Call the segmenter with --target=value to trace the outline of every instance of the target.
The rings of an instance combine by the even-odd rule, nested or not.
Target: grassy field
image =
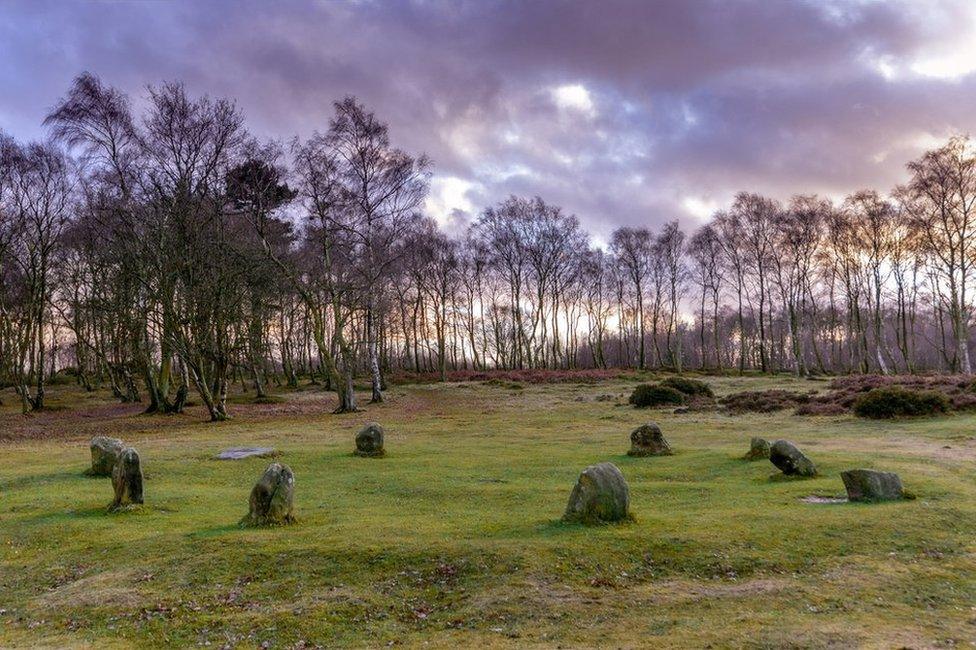
[[[0,415],[0,573],[0,647],[334,647],[338,646],[521,647],[969,647],[976,637],[976,414],[914,421],[874,422],[838,417],[638,411],[623,405],[634,382],[614,381],[591,385],[541,385],[515,389],[474,383],[393,387],[388,403],[346,416],[328,415],[334,396],[309,389],[286,395],[280,404],[238,408],[235,420],[217,425],[204,422],[199,407],[180,417],[139,416],[137,408],[61,387],[52,412],[24,419],[7,392]],[[215,461],[209,458],[227,446],[275,446],[296,474],[296,525],[273,529],[240,529],[249,492],[269,460]],[[616,462],[629,482],[635,522],[588,528],[559,522],[579,470],[598,461]],[[138,448],[144,461],[146,506],[131,512],[106,514],[112,491],[109,479],[85,478],[90,435],[119,435]],[[855,466],[897,471],[917,500],[873,505],[804,503],[802,496],[843,494],[839,472]],[[821,478],[783,481],[770,463],[740,461],[753,435],[793,440],[818,464]],[[628,458],[629,431],[646,420],[658,421],[676,452],[672,457]],[[354,432],[370,419],[387,427],[387,458],[365,459],[352,456]],[[710,379],[717,392],[774,387],[810,389],[824,384],[769,378]],[[619,403],[595,399],[611,393]]]

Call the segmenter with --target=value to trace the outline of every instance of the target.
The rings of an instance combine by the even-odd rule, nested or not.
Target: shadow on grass
[[[186,537],[193,540],[200,540],[211,539],[237,532],[246,532],[263,529],[259,528],[249,528],[243,527],[237,522],[233,522],[219,526],[215,526],[193,531],[186,533]]]
[[[60,480],[96,478],[103,478],[101,477],[90,477],[83,472],[69,471],[63,471],[44,474],[38,474],[28,475],[4,481],[0,481],[0,491],[11,490],[23,487],[36,486],[37,483],[47,483]]]
[[[55,520],[62,519],[88,519],[114,516],[117,513],[109,512],[110,501],[106,501],[105,503],[97,505],[92,505],[80,508],[73,508],[69,510],[41,515],[37,518],[38,520],[49,519]],[[120,515],[127,514],[120,512]]]
[[[761,478],[759,482],[778,483],[782,483],[799,482],[819,479],[824,477],[824,475],[820,474],[813,476],[789,475],[781,473],[775,473],[768,476],[768,477],[764,482]]]
[[[111,502],[109,498],[96,505],[89,504],[65,510],[44,512],[23,520],[23,524],[39,524],[63,522],[77,520],[90,520],[148,516],[176,512],[176,508],[169,507],[164,504],[151,505],[147,504],[134,504],[115,510],[110,510]]]
[[[562,518],[548,519],[534,525],[528,524],[524,529],[533,533],[548,536],[559,536],[568,533],[580,533],[592,531],[620,529],[635,524],[638,520],[631,514],[627,519],[617,522],[604,522],[600,521],[589,523],[564,521]]]

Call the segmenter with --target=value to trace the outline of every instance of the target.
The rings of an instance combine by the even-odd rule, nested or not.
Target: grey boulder
[[[385,454],[384,445],[384,430],[378,423],[367,423],[357,435],[355,440],[356,446],[355,454],[359,456],[368,457],[380,457]]]
[[[604,462],[584,468],[572,491],[563,519],[567,522],[577,522],[587,524],[622,521],[631,518],[629,507],[629,488],[620,470],[612,463]]]
[[[91,476],[100,476],[111,477],[116,460],[119,453],[125,446],[121,440],[104,436],[96,436],[90,441],[91,462],[91,466],[86,473]]]
[[[897,474],[893,473],[864,469],[855,469],[840,473],[850,501],[875,501],[898,500],[906,498],[901,481]]]
[[[112,472],[112,479],[114,491],[114,499],[109,510],[117,510],[122,509],[130,505],[143,503],[143,476],[140,458],[137,450],[131,447],[125,447],[118,453]]]
[[[772,463],[786,475],[810,477],[817,475],[817,470],[813,462],[809,459],[791,442],[784,440],[778,440],[771,446],[769,458]]]
[[[664,437],[659,426],[655,423],[647,423],[635,429],[630,435],[631,447],[627,454],[630,456],[645,456],[672,455],[672,451],[668,443]]]
[[[249,501],[249,513],[240,523],[246,526],[259,526],[288,524],[294,521],[293,508],[295,479],[292,470],[286,465],[278,463],[272,463],[267,468],[264,473],[252,489]]]
[[[770,458],[771,450],[770,443],[763,438],[753,437],[750,443],[750,448],[744,458],[751,461]]]

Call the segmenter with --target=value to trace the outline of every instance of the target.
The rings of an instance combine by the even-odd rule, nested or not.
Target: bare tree
[[[974,259],[974,205],[976,201],[976,162],[968,138],[954,137],[945,146],[930,152],[907,165],[912,177],[905,189],[903,205],[917,230],[940,278],[946,284],[948,293],[946,299],[956,350],[952,363],[953,369],[968,373],[972,371],[968,346],[970,311],[967,294]]]
[[[719,326],[720,293],[724,277],[723,251],[719,233],[713,224],[705,224],[693,235],[688,244],[688,253],[694,263],[694,274],[697,280],[700,292],[699,327],[699,339],[701,354],[701,368],[706,368],[707,360],[705,309],[707,296],[711,298],[712,342],[716,368],[722,369],[722,357]]]
[[[620,228],[613,232],[610,244],[610,250],[631,284],[636,303],[635,315],[637,334],[637,367],[643,370],[646,366],[644,300],[647,278],[651,270],[653,250],[653,239],[651,233],[646,229]]]
[[[792,351],[794,373],[799,376],[807,374],[804,346],[804,318],[806,311],[805,303],[812,278],[813,261],[821,244],[823,223],[831,208],[830,203],[815,196],[794,196],[787,209],[779,212],[775,217],[773,238],[774,246],[771,257],[775,281],[782,299]]]
[[[677,221],[672,221],[666,225],[655,241],[654,253],[662,262],[666,279],[669,315],[666,334],[670,365],[680,373],[682,369],[682,339],[680,331],[680,319],[679,306],[683,288],[687,280],[687,269],[683,257],[686,236],[679,226]]]
[[[283,182],[284,170],[278,163],[282,155],[276,145],[251,153],[246,161],[229,170],[226,180],[227,197],[233,209],[244,213],[251,224],[258,224],[266,235],[270,215],[295,199],[296,192]],[[247,358],[257,398],[265,397],[264,363],[267,356],[265,338],[272,300],[277,286],[278,273],[270,272],[242,238],[237,251],[248,277],[245,283],[248,293]]]
[[[743,192],[738,194],[730,210],[737,215],[737,223],[741,224],[741,232],[743,239],[740,244],[745,248],[746,262],[753,274],[758,296],[758,319],[760,366],[763,373],[770,369],[768,344],[767,309],[770,287],[770,269],[773,250],[773,240],[774,224],[781,207],[776,201],[762,196]]]
[[[333,150],[340,184],[340,199],[344,206],[334,224],[347,230],[361,260],[358,266],[362,276],[361,291],[364,300],[368,357],[372,391],[371,402],[382,402],[382,382],[378,352],[377,304],[384,287],[383,282],[395,261],[390,253],[396,240],[403,236],[410,221],[427,193],[430,163],[426,157],[415,158],[391,146],[387,127],[354,98],[348,97],[334,105],[336,113],[326,137],[326,144]]]
[[[512,366],[520,368],[532,363],[530,342],[526,334],[524,311],[525,288],[528,283],[529,263],[525,232],[527,225],[536,206],[534,201],[512,196],[497,206],[486,209],[480,217],[476,225],[477,237],[482,241],[491,261],[504,279],[509,293],[508,300],[514,321],[514,336],[512,352]]]
[[[589,345],[595,366],[605,368],[609,366],[604,344],[609,336],[609,322],[613,309],[612,295],[613,291],[613,275],[611,266],[615,261],[599,249],[588,251],[583,259],[581,272],[583,281]]]
[[[736,293],[736,299],[739,351],[739,373],[745,372],[747,360],[747,340],[744,315],[744,300],[746,292],[746,284],[747,268],[746,253],[741,243],[744,236],[743,231],[744,226],[740,214],[736,212],[719,212],[714,216],[714,221],[719,234],[719,242],[722,248],[725,262],[731,274]]]
[[[7,257],[13,265],[12,274],[7,274],[7,283],[16,277],[20,284],[19,295],[4,305],[3,309],[8,319],[12,316],[19,322],[12,328],[15,333],[14,344],[11,354],[16,391],[20,397],[24,413],[44,408],[45,393],[45,356],[47,348],[44,330],[49,320],[49,308],[53,293],[53,266],[70,214],[71,177],[68,160],[55,145],[35,143],[14,149],[8,141],[3,162],[7,170],[0,173],[7,178],[8,196],[5,223],[2,248],[6,249]]]
[[[855,226],[855,236],[861,247],[865,261],[867,286],[867,305],[871,316],[875,350],[875,360],[881,373],[888,374],[889,370],[886,356],[890,356],[885,343],[883,323],[883,289],[891,272],[890,256],[896,233],[895,211],[891,203],[883,199],[875,191],[859,191],[846,198],[845,208],[854,212],[852,222]]]
[[[971,278],[976,255],[971,230],[976,191],[976,159],[967,138],[957,137],[909,164],[910,179],[889,197],[869,189],[853,193],[839,209],[817,196],[795,195],[786,207],[769,197],[743,192],[687,242],[676,221],[655,233],[643,228],[618,228],[606,252],[592,248],[576,217],[541,198],[510,197],[484,211],[463,238],[447,238],[423,212],[431,165],[392,146],[386,125],[352,97],[339,101],[327,131],[284,148],[251,140],[238,107],[228,100],[190,96],[179,82],[150,87],[135,116],[126,95],[83,73],[45,121],[56,144],[20,144],[0,135],[0,385],[16,387],[25,411],[43,407],[47,377],[65,363],[75,365],[77,381],[88,391],[106,384],[121,401],[148,399],[147,412],[180,412],[193,388],[214,421],[226,418],[230,383],[263,397],[273,385],[297,386],[301,375],[338,393],[337,413],[356,410],[355,377],[368,372],[373,402],[382,401],[384,381],[391,371],[436,372],[441,379],[457,368],[573,368],[583,365],[681,368],[691,359],[703,367],[737,364],[740,370],[812,372],[970,371]],[[681,314],[691,307],[698,327],[686,327]],[[697,291],[685,296],[690,264]]]

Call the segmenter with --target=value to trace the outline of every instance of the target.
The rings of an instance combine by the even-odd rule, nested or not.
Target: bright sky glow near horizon
[[[794,193],[822,193],[836,198],[865,187],[886,191],[905,178],[904,164],[952,134],[976,131],[976,1],[757,1],[509,2],[253,2],[249,1],[84,3],[2,0],[0,12],[0,129],[22,139],[43,137],[42,118],[79,72],[87,70],[130,93],[138,104],[147,84],[183,79],[191,92],[236,98],[254,134],[283,141],[328,128],[332,101],[354,93],[391,126],[393,141],[411,153],[428,152],[436,166],[427,208],[447,230],[459,230],[483,208],[512,194],[538,195],[576,214],[599,242],[617,225],[657,226],[676,217],[690,228],[727,204],[737,190],[760,191],[784,200]]]

